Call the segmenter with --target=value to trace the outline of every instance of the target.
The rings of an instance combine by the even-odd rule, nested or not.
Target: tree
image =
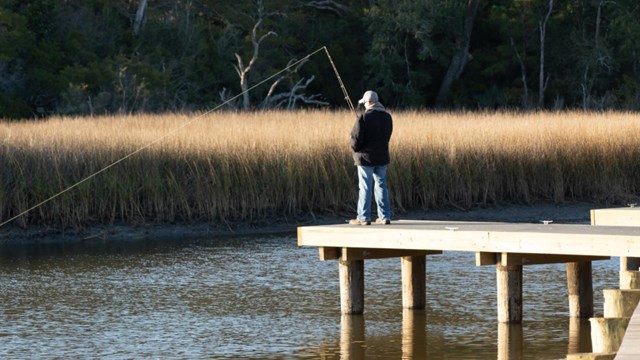
[[[424,106],[425,100],[423,94],[432,81],[430,74],[424,70],[428,65],[425,61],[436,58],[438,50],[431,37],[438,14],[438,8],[430,2],[417,2],[409,0],[392,1],[388,0],[381,0],[365,10],[365,18],[368,32],[369,48],[365,56],[365,62],[367,66],[367,89],[376,88],[384,97],[388,104],[398,106]]]
[[[235,55],[237,63],[234,67],[240,79],[240,83],[243,99],[242,105],[244,110],[250,109],[249,82],[248,78],[251,71],[252,71],[259,56],[259,51],[262,44],[267,37],[278,35],[273,31],[268,31],[260,35],[259,34],[260,29],[265,19],[276,14],[275,13],[266,13],[264,7],[262,0],[257,0],[256,2],[257,10],[256,8],[257,14],[254,24],[252,28],[250,37],[252,48],[252,54],[250,59],[246,65],[241,56],[236,51]]]
[[[553,10],[553,0],[547,0],[547,9],[546,13],[543,18],[539,23],[540,41],[540,52],[539,75],[538,108],[544,108],[544,94],[546,86],[546,82],[548,78],[545,79],[545,48],[546,32],[547,24]]]
[[[466,10],[464,18],[464,26],[462,31],[456,40],[455,49],[448,69],[441,83],[440,89],[437,96],[436,101],[436,106],[443,106],[447,99],[453,82],[459,79],[467,64],[472,58],[469,50],[472,32],[478,8],[479,0],[467,0]]]

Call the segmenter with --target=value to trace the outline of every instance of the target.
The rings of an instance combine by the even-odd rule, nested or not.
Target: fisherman
[[[371,225],[371,193],[373,187],[377,208],[377,215],[376,224],[390,224],[391,216],[390,204],[386,178],[387,168],[390,161],[389,144],[393,128],[392,116],[385,110],[384,106],[380,103],[376,92],[370,90],[365,92],[359,103],[364,105],[366,111],[358,117],[351,131],[351,148],[353,152],[353,157],[358,170],[359,196],[357,207],[357,218],[348,221],[352,225]]]

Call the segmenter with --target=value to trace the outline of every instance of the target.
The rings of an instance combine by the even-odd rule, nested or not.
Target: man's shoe
[[[349,224],[352,225],[370,225],[371,223],[370,221],[355,219],[351,219],[350,221],[349,219]]]
[[[377,218],[379,219],[376,219],[375,223],[377,224],[386,225],[390,224],[390,220],[388,219],[383,219]]]

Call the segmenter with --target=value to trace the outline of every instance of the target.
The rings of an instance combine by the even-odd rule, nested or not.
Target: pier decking
[[[601,257],[614,256],[640,257],[640,227],[609,226],[605,227],[586,225],[510,223],[458,222],[400,220],[388,225],[378,225],[364,226],[342,225],[312,226],[298,228],[298,245],[333,248],[386,249],[410,250],[467,251],[472,252],[502,254],[543,255],[597,256]]]
[[[625,333],[624,338],[615,358],[618,360],[635,360],[640,359],[640,306],[637,306],[632,316]]]

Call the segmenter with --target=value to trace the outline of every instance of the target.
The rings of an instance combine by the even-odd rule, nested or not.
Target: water
[[[500,325],[496,322],[495,267],[475,267],[472,253],[451,252],[427,257],[427,309],[423,311],[401,311],[400,259],[365,260],[365,316],[340,316],[338,268],[336,261],[319,262],[316,248],[298,248],[293,236],[105,244],[43,245],[0,247],[0,358],[111,358],[324,359],[563,359],[568,352],[590,352],[588,321],[569,323],[564,264],[531,266],[524,269],[524,320],[522,325]],[[602,312],[602,289],[617,287],[618,261],[612,260],[593,263],[596,315]]]

